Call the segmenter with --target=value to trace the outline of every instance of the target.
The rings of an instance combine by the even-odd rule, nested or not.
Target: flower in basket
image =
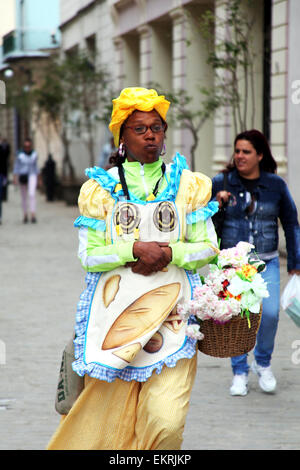
[[[192,316],[196,319],[197,323],[188,326],[187,335],[199,340],[204,338],[200,330],[201,322],[210,319],[217,323],[225,323],[231,320],[232,317],[240,315],[247,317],[249,328],[250,326],[250,313],[260,314],[261,305],[262,299],[269,296],[266,284],[260,273],[266,266],[257,256],[250,253],[254,246],[245,242],[239,242],[235,247],[228,249],[221,250],[218,256],[217,263],[213,265],[209,265],[209,273],[202,280],[202,285],[197,286],[193,292],[193,299],[184,304],[179,304],[177,308],[178,312],[185,321]]]

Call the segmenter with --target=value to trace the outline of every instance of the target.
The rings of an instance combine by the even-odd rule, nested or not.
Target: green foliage
[[[254,11],[253,0],[216,0],[217,5],[221,4],[225,7],[224,17],[217,16],[216,11],[208,10],[199,19],[199,28],[203,37],[207,39],[207,47],[208,53],[207,64],[212,67],[215,77],[214,84],[210,87],[198,86],[199,93],[198,97],[199,107],[192,106],[195,98],[189,95],[186,90],[177,90],[167,93],[163,89],[161,92],[171,101],[170,116],[171,124],[178,127],[187,129],[191,132],[193,140],[190,150],[192,171],[195,169],[195,152],[199,142],[199,135],[202,127],[207,120],[211,118],[218,109],[226,106],[232,110],[233,123],[235,134],[249,127],[253,127],[255,114],[254,62],[255,56],[253,49],[253,39],[252,34],[255,17],[245,13],[245,8],[249,6],[249,11]],[[160,86],[156,84],[155,88],[159,90]]]
[[[22,68],[19,73],[14,73],[12,77],[6,80],[6,95],[7,100],[6,105],[11,108],[15,108],[21,117],[26,120],[30,119],[32,105],[34,98],[31,80],[28,73],[27,74]]]
[[[214,49],[210,48],[207,62],[213,69],[215,73],[215,78],[216,88],[223,96],[223,104],[231,108],[235,133],[240,132],[248,128],[254,126],[255,108],[254,65],[255,55],[253,41],[253,28],[255,20],[254,14],[249,14],[249,11],[254,11],[253,4],[253,0],[228,0],[224,3],[217,0],[217,5],[223,3],[224,7],[224,17],[219,17],[208,10],[202,17],[200,27],[205,37],[214,44]],[[221,37],[217,36],[221,31]]]
[[[46,114],[60,134],[65,149],[64,166],[72,180],[75,176],[69,153],[69,135],[72,130],[79,135],[84,134],[90,160],[89,165],[93,167],[95,163],[94,146],[96,129],[100,121],[108,125],[111,109],[112,92],[110,85],[109,73],[104,68],[97,65],[96,54],[92,59],[87,51],[83,50],[72,53],[64,58],[53,58],[48,65],[43,82],[39,88],[35,90],[35,100],[39,111],[37,115],[38,119],[44,114]]]

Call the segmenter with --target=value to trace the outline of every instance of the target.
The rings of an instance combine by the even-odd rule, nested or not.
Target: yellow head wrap
[[[109,128],[113,135],[115,146],[118,147],[119,145],[120,129],[124,121],[136,110],[147,112],[151,112],[154,108],[165,121],[166,119],[166,115],[169,108],[170,102],[166,100],[162,94],[160,97],[154,89],[150,89],[134,87],[130,87],[122,90],[119,97],[113,100],[113,109]]]

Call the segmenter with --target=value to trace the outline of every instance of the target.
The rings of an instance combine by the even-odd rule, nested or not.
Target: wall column
[[[287,108],[286,104],[288,100],[287,80],[288,64],[288,27],[288,1],[286,0],[273,0],[272,11],[272,40],[271,61],[272,65],[271,76],[271,113],[270,142],[273,154],[278,166],[278,173],[282,176],[286,174],[287,169],[286,165],[287,149]],[[298,62],[297,53],[295,56],[296,62]],[[296,29],[295,34],[298,29],[295,22]],[[289,46],[293,47],[292,42]],[[290,62],[289,67],[293,64]]]
[[[214,119],[214,153],[213,158],[212,173],[215,174],[224,168],[224,166],[228,160],[232,148],[231,127],[231,112],[229,106],[225,106],[218,109],[215,114]],[[215,15],[223,21],[226,19],[226,10],[224,4],[216,4]],[[220,41],[226,37],[226,30],[218,25],[215,34],[215,43],[217,46],[217,41]]]
[[[178,8],[169,13],[173,21],[172,32],[172,40],[173,44],[172,49],[172,87],[175,92],[186,88],[186,17],[182,8]],[[176,128],[173,131],[173,153],[178,152],[182,154],[185,154],[184,137],[184,130]],[[187,158],[188,165],[190,163],[188,157]]]
[[[120,37],[116,37],[113,42],[114,43],[115,55],[115,66],[116,88],[121,90],[123,87],[123,83],[125,75],[124,66],[124,42],[122,38]]]
[[[151,42],[152,36],[152,29],[149,25],[144,25],[138,28],[138,32],[140,36],[140,86],[147,87],[152,80],[152,46]]]
[[[287,102],[287,133],[287,153],[288,161],[287,176],[289,188],[297,206],[299,216],[300,210],[300,187],[299,183],[300,165],[299,151],[300,145],[300,135],[299,131],[300,113],[300,74],[299,51],[300,35],[299,26],[300,4],[299,0],[290,0],[288,12],[288,62],[289,66],[288,73],[288,86],[286,104]]]
[[[221,171],[231,158],[233,151],[233,142],[237,134],[246,129],[256,128],[262,132],[263,122],[263,77],[262,60],[264,48],[263,27],[263,2],[259,0],[254,0],[248,6],[248,2],[241,2],[241,9],[240,14],[243,15],[245,22],[244,26],[248,32],[249,36],[249,41],[248,45],[251,56],[251,68],[247,66],[247,82],[245,79],[244,72],[241,65],[237,69],[237,82],[239,98],[239,113],[233,113],[234,109],[231,105],[231,97],[229,94],[229,105],[218,108],[215,114],[214,125],[214,146],[213,165],[212,170],[213,174]],[[225,40],[234,41],[233,33],[227,19],[228,12],[226,3],[222,2],[218,2],[215,9],[215,15],[218,20],[215,35],[215,48]],[[220,81],[226,84],[227,80],[227,70],[222,68],[219,72]],[[231,82],[231,74],[228,78]],[[217,55],[220,57],[220,51]],[[224,50],[221,54],[225,54]]]

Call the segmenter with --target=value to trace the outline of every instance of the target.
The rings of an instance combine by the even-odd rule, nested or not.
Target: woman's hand
[[[172,249],[168,245],[168,243],[152,242],[141,242],[139,241],[134,243],[133,248],[133,253],[134,257],[139,259],[135,262],[127,263],[126,266],[131,267],[133,272],[144,275],[149,275],[155,272],[161,271],[171,262],[172,258]]]
[[[216,194],[216,198],[219,204],[219,207],[222,207],[223,204],[228,202],[229,199],[231,195],[231,193],[227,191],[223,190],[221,191],[220,191]]]
[[[167,256],[169,260],[170,261],[166,264],[169,264],[172,260],[172,248],[167,244],[169,243],[159,243],[159,245]]]

